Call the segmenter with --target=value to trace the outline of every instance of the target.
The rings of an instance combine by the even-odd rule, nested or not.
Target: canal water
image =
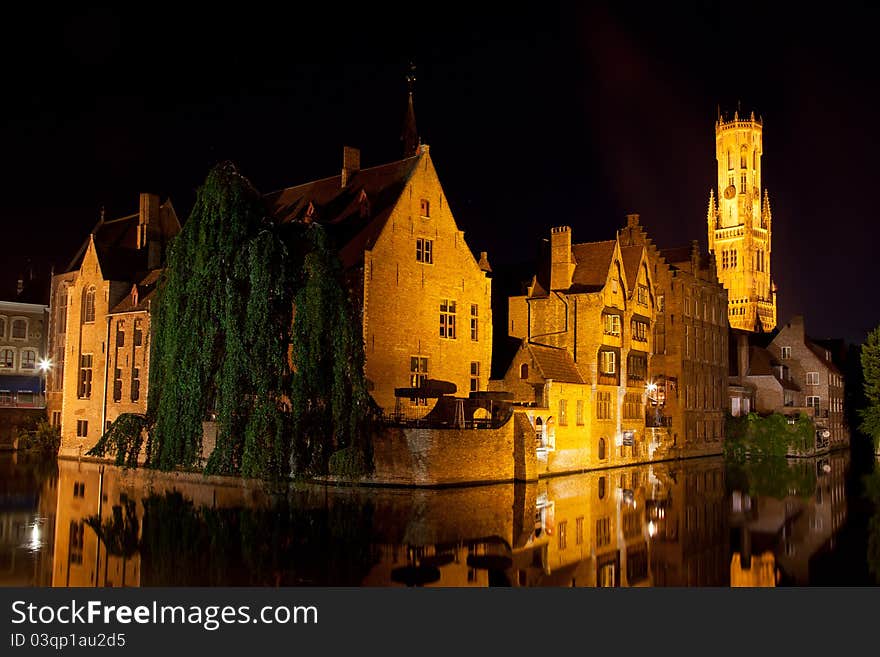
[[[260,486],[189,474],[166,474],[83,462],[39,460],[22,453],[0,454],[0,586],[39,586],[699,586],[875,585],[877,565],[868,556],[880,553],[880,514],[867,494],[874,461],[839,452],[817,458],[730,466],[719,457],[614,469],[548,479],[540,482],[431,490],[298,485],[281,494]]]

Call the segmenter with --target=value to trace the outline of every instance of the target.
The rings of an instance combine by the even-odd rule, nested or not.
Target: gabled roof
[[[528,343],[527,348],[543,378],[566,383],[584,384],[585,382],[569,352],[565,349],[532,343]]]
[[[622,246],[621,251],[626,280],[627,290],[630,295],[635,288],[638,275],[638,270],[642,260],[642,255],[645,249],[640,245]]]
[[[132,286],[132,291],[128,294],[115,306],[110,310],[110,314],[143,311],[148,310],[150,302],[155,292],[162,270],[153,270],[145,275],[141,280]],[[134,294],[136,289],[136,299]]]
[[[572,288],[578,291],[597,291],[603,288],[606,282],[616,244],[616,240],[576,244],[572,245],[572,251],[576,265],[572,278]]]
[[[774,368],[781,367],[782,365],[769,350],[758,346],[751,346],[749,349],[749,363],[748,376],[773,376],[780,384],[785,389],[796,391],[800,391],[800,388],[794,381],[782,378]]]
[[[372,248],[422,156],[420,155],[357,171],[343,189],[341,174],[284,189],[265,195],[270,211],[281,223],[316,221],[326,227],[338,246],[344,267],[359,265],[365,250]]]
[[[840,371],[833,362],[826,357],[826,349],[812,342],[809,338],[805,338],[804,342],[807,347],[822,363],[827,369],[836,374],[841,374]]]

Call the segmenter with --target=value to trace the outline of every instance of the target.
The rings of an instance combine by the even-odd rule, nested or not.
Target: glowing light
[[[656,525],[653,521],[649,521],[647,527],[649,536],[653,537],[657,534],[657,529]]]
[[[39,369],[43,372],[47,372],[51,369],[52,365],[51,359],[47,358],[41,358],[38,364]]]
[[[646,388],[648,393],[652,393],[656,392],[657,388],[657,384],[656,384],[652,382],[646,385]]]
[[[32,526],[31,531],[30,540],[28,544],[28,548],[32,551],[39,551],[41,544],[41,536],[40,529],[37,523]]]

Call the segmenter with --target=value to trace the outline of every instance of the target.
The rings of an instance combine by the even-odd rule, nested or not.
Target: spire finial
[[[416,79],[416,65],[411,61],[409,67],[406,77],[408,92],[408,104],[403,128],[401,136],[401,141],[403,141],[403,156],[406,158],[415,156],[418,152],[420,142],[416,126],[413,101],[414,86]]]

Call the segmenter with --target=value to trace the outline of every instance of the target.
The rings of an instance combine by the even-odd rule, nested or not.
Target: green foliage
[[[808,451],[815,443],[815,424],[805,413],[800,413],[794,424],[789,424],[786,417],[778,413],[763,417],[755,413],[751,413],[746,416],[735,417],[728,415],[726,419],[726,427],[725,454],[728,459],[741,462],[748,457],[764,458],[771,457],[783,457],[789,453],[802,453]]]
[[[880,327],[876,327],[869,335],[861,350],[861,363],[864,382],[864,394],[867,404],[860,412],[861,423],[860,430],[874,440],[875,451],[880,452]]]
[[[119,416],[101,437],[92,449],[86,453],[90,456],[103,457],[107,455],[115,455],[115,463],[120,466],[137,467],[139,457],[144,440],[144,434],[148,427],[147,417],[140,414],[127,413]]]
[[[334,459],[334,468],[341,468],[349,476],[366,473],[372,466],[372,449],[369,424],[370,399],[364,374],[364,346],[359,323],[353,314],[353,307],[343,282],[341,265],[329,248],[323,229],[314,223],[305,230],[310,247],[304,259],[301,283],[294,300],[295,316],[293,327],[292,357],[294,370],[291,399],[294,410],[292,461],[294,474],[303,475],[324,475],[329,473],[331,455],[339,449],[342,453]]]
[[[289,408],[285,401],[289,384],[290,281],[287,252],[276,227],[265,215],[261,196],[231,163],[215,166],[199,191],[192,214],[172,244],[154,308],[148,417],[152,428],[146,448],[149,465],[165,470],[180,466],[190,468],[199,465],[204,419],[217,418],[217,444],[207,463],[206,472],[278,479],[289,474]]]
[[[45,419],[40,419],[29,424],[20,430],[18,435],[19,439],[18,445],[19,449],[36,451],[47,456],[56,456],[59,449],[61,441],[60,428],[52,425]]]

